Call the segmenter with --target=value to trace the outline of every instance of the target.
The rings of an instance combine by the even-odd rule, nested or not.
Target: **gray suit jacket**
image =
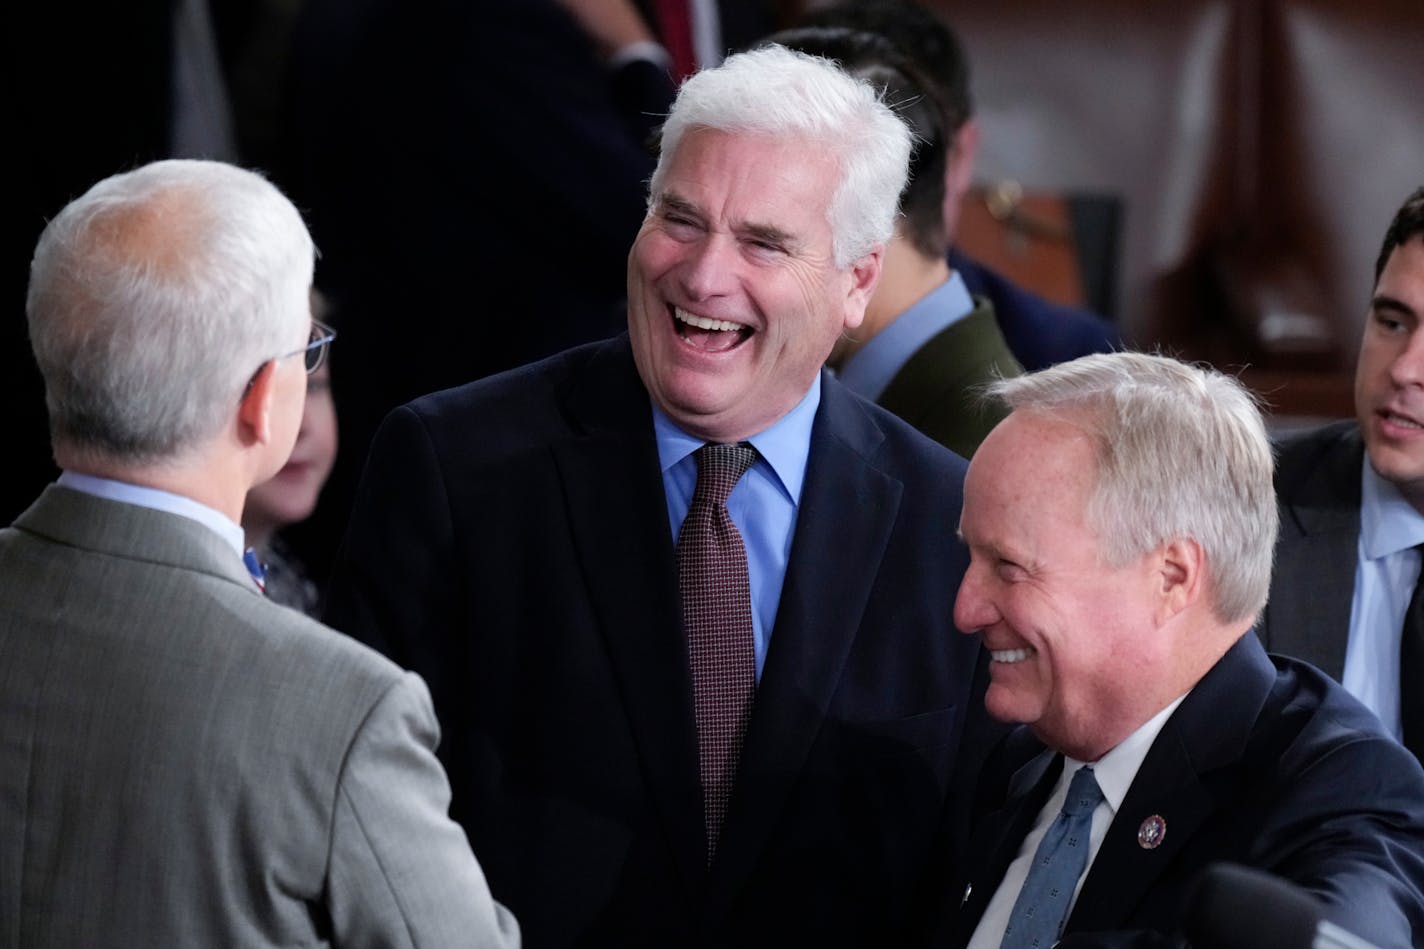
[[[1277,448],[1276,483],[1281,522],[1268,604],[1256,629],[1268,651],[1309,661],[1339,681],[1343,672],[1357,562],[1360,525],[1361,477],[1364,449],[1356,422],[1338,422],[1283,440]]]
[[[447,816],[449,788],[433,753],[439,734],[424,683],[351,640],[259,596],[234,552],[209,529],[188,519],[51,486],[0,538],[0,947],[300,945],[392,946],[518,945],[518,926],[492,899],[463,833]]]

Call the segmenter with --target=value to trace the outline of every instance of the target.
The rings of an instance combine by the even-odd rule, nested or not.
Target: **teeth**
[[[735,331],[744,328],[741,324],[728,321],[708,318],[689,313],[679,308],[674,307],[674,315],[679,320],[697,328],[714,331]]]
[[[1386,413],[1388,420],[1399,426],[1413,428],[1424,428],[1424,426],[1410,418],[1391,412]]]
[[[1036,650],[1029,648],[1022,648],[1018,649],[991,651],[991,659],[996,662],[1014,664],[1025,660],[1036,654]]]

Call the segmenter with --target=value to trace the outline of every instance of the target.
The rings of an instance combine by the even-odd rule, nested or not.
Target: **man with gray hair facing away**
[[[283,467],[303,412],[307,374],[319,367],[333,334],[309,315],[314,248],[297,210],[265,178],[215,161],[162,161],[103,180],[66,207],[43,231],[32,264],[27,309],[33,350],[45,380],[54,455],[64,474],[0,538],[0,947],[293,945],[517,947],[519,927],[492,898],[463,832],[447,817],[448,785],[434,753],[438,731],[424,683],[364,647],[264,598],[243,560],[240,514],[247,490]]]
[[[446,735],[454,803],[498,895],[522,920],[530,944],[645,946],[864,946],[902,943],[937,853],[932,840],[952,784],[966,780],[958,760],[978,646],[949,632],[953,589],[967,562],[954,534],[964,462],[821,372],[836,338],[859,325],[879,276],[910,154],[910,132],[871,88],[823,60],[773,46],[738,55],[686,81],[666,123],[646,219],[628,257],[629,334],[410,403],[390,415],[376,439],[330,593],[329,620],[428,677]]]
[[[1266,599],[1277,526],[1270,446],[1254,399],[1234,378],[1162,357],[1120,353],[1089,356],[993,386],[1011,412],[984,441],[968,468],[961,532],[972,557],[955,605],[956,625],[979,636],[992,659],[985,706],[999,720],[1025,724],[994,751],[981,781],[950,945],[971,947],[1090,946],[1180,946],[1193,884],[1210,865],[1223,860],[1283,877],[1318,898],[1327,919],[1382,947],[1417,945],[1424,915],[1424,772],[1369,711],[1319,670],[1291,659],[1268,656],[1250,630]]]

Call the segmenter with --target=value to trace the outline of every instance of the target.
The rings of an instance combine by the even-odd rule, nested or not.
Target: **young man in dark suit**
[[[1412,596],[1417,613],[1424,605],[1414,594],[1420,574],[1420,545],[1424,543],[1424,329],[1424,188],[1409,196],[1390,224],[1376,262],[1376,282],[1365,321],[1355,377],[1355,418],[1287,437],[1279,447],[1276,478],[1282,522],[1271,594],[1257,631],[1269,650],[1309,660],[1342,682],[1418,755],[1424,752],[1424,647],[1406,635]],[[1424,624],[1416,617],[1413,628],[1424,635]]]

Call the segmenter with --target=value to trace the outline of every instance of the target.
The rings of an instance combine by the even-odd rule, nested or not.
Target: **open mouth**
[[[696,315],[676,307],[671,307],[675,329],[679,337],[690,346],[702,352],[713,353],[727,352],[737,347],[752,335],[752,329],[739,323]]]
[[[1036,649],[1028,648],[990,651],[991,658],[995,663],[1016,664],[1036,655]]]
[[[1388,423],[1396,427],[1418,430],[1424,429],[1424,425],[1412,418],[1386,409],[1382,411],[1378,414]]]

